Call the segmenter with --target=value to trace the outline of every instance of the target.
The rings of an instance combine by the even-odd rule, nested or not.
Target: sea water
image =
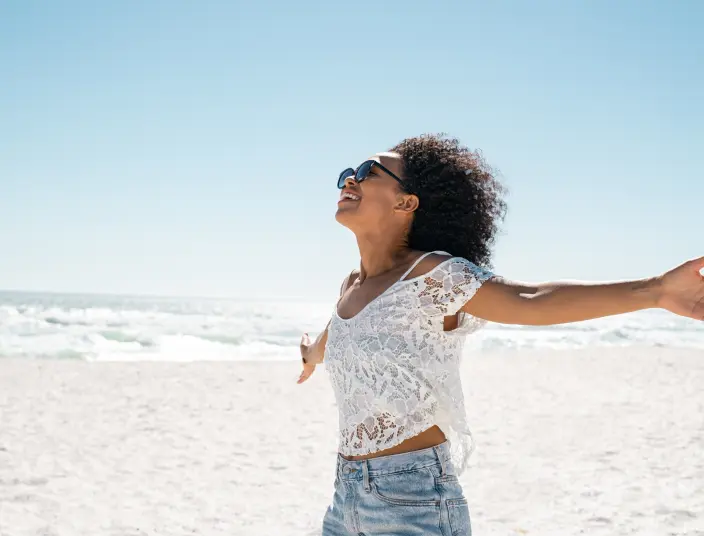
[[[178,361],[211,360],[280,360],[299,359],[298,347],[302,332],[314,335],[326,326],[334,304],[299,301],[246,301],[219,299],[143,297],[0,292],[0,358],[49,358],[103,361],[116,360],[155,360]],[[687,347],[704,349],[704,323],[676,316],[661,310],[651,310],[583,322],[545,327],[510,326],[491,323],[468,339],[467,352],[532,349],[566,349],[591,347],[641,345],[657,347]]]

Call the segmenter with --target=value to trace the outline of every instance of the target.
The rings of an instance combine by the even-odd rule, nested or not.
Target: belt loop
[[[440,452],[439,448],[437,447],[433,447],[433,449],[439,462],[441,469],[441,475],[439,476],[444,476],[448,473],[447,472],[444,459]]]
[[[368,461],[363,459],[362,463],[363,479],[364,488],[366,492],[370,492],[371,488],[369,476]]]

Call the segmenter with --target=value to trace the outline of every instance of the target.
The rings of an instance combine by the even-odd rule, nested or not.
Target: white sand
[[[337,415],[326,373],[321,367],[307,384],[297,385],[298,363],[107,363],[0,361],[0,535],[299,535],[320,533],[320,522],[332,494]],[[463,370],[469,412],[478,447],[462,480],[471,507],[474,535],[704,535],[704,351],[631,349],[525,353],[469,357]]]

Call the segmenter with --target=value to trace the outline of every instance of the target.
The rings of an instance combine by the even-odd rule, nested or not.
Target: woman
[[[304,335],[301,345],[303,371],[297,383],[305,382],[323,359],[330,374],[340,414],[340,433],[334,496],[323,522],[323,536],[382,535],[470,535],[469,509],[458,479],[471,451],[471,437],[465,414],[459,364],[464,338],[487,321],[506,324],[547,325],[574,322],[658,307],[691,318],[704,320],[704,258],[690,261],[658,277],[643,280],[601,284],[565,283],[527,284],[504,280],[488,271],[490,251],[498,224],[504,213],[503,190],[480,155],[465,148],[455,139],[429,135],[405,140],[388,152],[377,154],[354,169],[344,170],[337,181],[341,194],[335,219],[355,233],[361,257],[360,267],[346,278],[329,324],[314,342]]]

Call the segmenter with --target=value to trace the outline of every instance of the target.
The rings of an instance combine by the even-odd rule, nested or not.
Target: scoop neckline
[[[345,318],[341,317],[338,311],[339,302],[340,302],[343,296],[340,296],[334,307],[334,313],[336,318],[344,322],[350,322],[358,317],[375,302],[381,298],[397,285],[404,283],[412,282],[426,277],[433,271],[450,260],[456,259],[458,257],[452,256],[437,265],[430,271],[415,277],[407,279],[402,279],[394,282],[390,286],[364,306],[358,313],[349,318]]]

